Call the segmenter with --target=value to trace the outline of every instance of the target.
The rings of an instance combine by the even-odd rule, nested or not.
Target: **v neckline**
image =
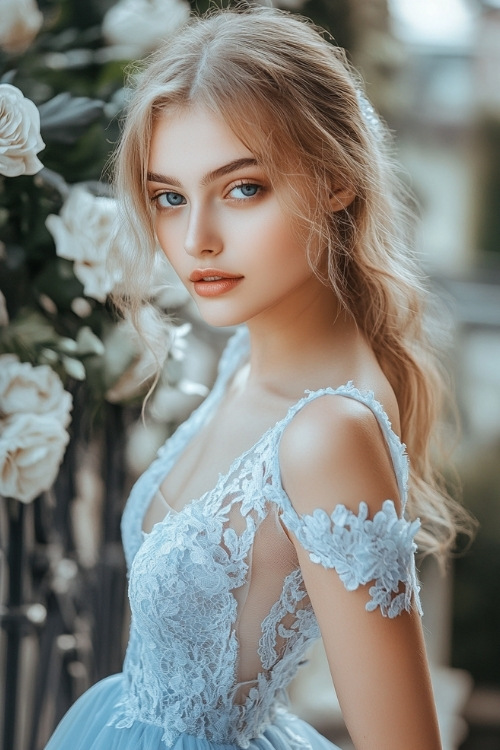
[[[266,429],[252,445],[239,454],[232,460],[228,469],[224,472],[219,472],[216,482],[212,487],[206,490],[200,495],[188,500],[178,509],[174,508],[167,500],[161,490],[161,486],[174,466],[175,460],[165,473],[162,474],[159,484],[149,499],[141,519],[141,530],[144,537],[149,536],[155,527],[163,525],[171,515],[178,516],[182,515],[187,509],[207,500],[209,496],[217,491],[221,485],[226,482],[231,475],[246,458],[248,454],[252,452],[274,432],[283,422],[287,420],[290,412],[304,397],[303,397],[289,406],[285,415],[275,422],[275,424]],[[144,520],[154,497],[154,493],[159,493],[163,501],[167,507],[167,512],[163,518],[159,521],[154,523],[149,532],[143,531]],[[179,456],[186,449],[190,441],[195,436],[190,436],[180,451]],[[220,398],[216,406],[220,403]]]
[[[405,479],[400,485],[399,476],[399,469],[396,459],[395,450],[403,456],[405,452],[405,446],[400,437],[394,431],[385,409],[375,397],[372,391],[362,391],[355,387],[351,380],[335,388],[327,387],[315,390],[305,390],[302,396],[288,407],[285,415],[279,419],[262,434],[250,447],[239,454],[234,458],[226,472],[219,472],[216,483],[200,495],[187,501],[178,509],[174,508],[166,499],[161,490],[161,485],[173,467],[174,462],[166,472],[162,473],[159,484],[151,495],[141,519],[141,530],[144,538],[148,537],[156,527],[162,526],[173,515],[177,517],[183,514],[187,509],[205,501],[221,487],[253,451],[276,431],[280,433],[282,425],[286,426],[296,412],[300,410],[307,402],[324,395],[341,395],[355,399],[365,404],[372,412],[382,431],[390,453],[394,472],[398,482],[403,508],[405,504]],[[163,501],[167,507],[167,512],[161,520],[153,524],[149,532],[144,531],[143,526],[146,515],[154,496],[155,492],[159,492]],[[281,481],[278,455],[275,459],[276,469],[276,477]],[[184,444],[180,453],[188,446],[192,435]],[[224,387],[215,407],[219,404],[224,392]]]

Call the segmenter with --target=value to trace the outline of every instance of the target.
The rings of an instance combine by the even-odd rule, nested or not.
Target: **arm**
[[[392,618],[383,616],[379,608],[368,612],[365,607],[370,598],[370,584],[357,586],[356,590],[347,590],[335,570],[312,561],[309,552],[291,532],[290,537],[295,544],[305,584],[319,623],[333,679],[346,724],[357,750],[440,750],[441,746],[419,615],[415,607]],[[295,417],[283,436],[280,452],[283,485],[298,515],[307,515],[320,508],[331,514],[339,502],[357,515],[361,499],[368,504],[370,518],[380,509],[384,500],[391,498],[398,508],[398,490],[390,457],[376,419],[367,407],[349,399],[327,397],[316,400]]]

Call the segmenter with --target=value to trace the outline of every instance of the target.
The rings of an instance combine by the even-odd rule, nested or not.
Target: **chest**
[[[235,460],[251,449],[285,414],[289,404],[281,399],[254,394],[230,398],[218,407],[198,433],[189,442],[181,452],[174,465],[163,479],[160,485],[161,494],[169,507],[177,511],[215,486],[220,476],[228,473]],[[158,514],[165,513],[158,504]]]

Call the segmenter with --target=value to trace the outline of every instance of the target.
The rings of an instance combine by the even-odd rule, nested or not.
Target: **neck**
[[[278,310],[268,311],[247,323],[249,329],[251,345],[249,384],[281,391],[285,381],[293,385],[311,377],[311,371],[329,363],[336,356],[340,357],[347,344],[360,334],[351,316],[343,309],[331,290],[316,280],[317,284],[305,289],[303,295],[294,295],[292,302],[289,306],[282,304]]]

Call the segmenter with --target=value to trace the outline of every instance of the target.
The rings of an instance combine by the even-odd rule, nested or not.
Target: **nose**
[[[194,257],[206,255],[216,255],[222,250],[223,246],[222,238],[215,219],[211,212],[201,206],[192,206],[190,209],[188,223],[184,243],[185,252]]]

